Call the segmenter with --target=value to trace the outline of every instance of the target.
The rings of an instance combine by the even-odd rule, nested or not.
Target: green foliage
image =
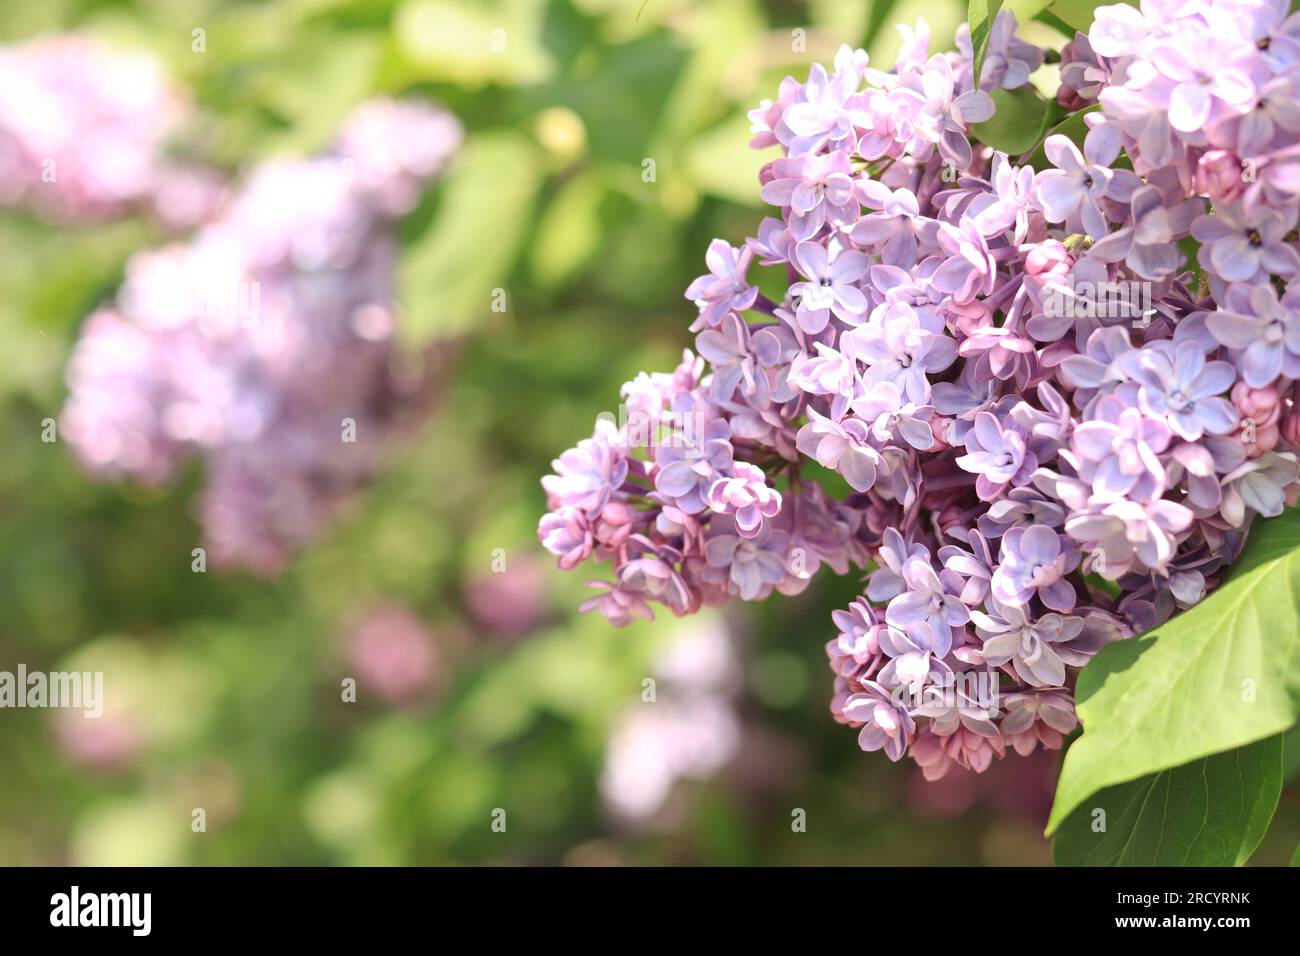
[[[1085,139],[1089,129],[1084,119],[1086,115],[1099,109],[1099,104],[1095,104],[1084,109],[1071,114],[1040,135],[1037,145],[1030,154],[1026,162],[1036,170],[1041,171],[1052,167],[1045,153],[1044,144],[1047,138],[1053,135],[1065,135],[1082,150]]]
[[[1086,34],[1094,21],[1096,7],[1111,3],[1111,0],[1054,0],[1046,5],[1046,10],[1073,29]],[[1138,5],[1132,0],[1115,0],[1115,2],[1128,2],[1134,6]]]
[[[1300,509],[1290,509],[1280,517],[1259,523],[1252,531],[1247,548],[1222,585],[1200,604],[1147,634],[1105,647],[1082,672],[1077,685],[1078,713],[1085,730],[1066,754],[1047,831],[1051,833],[1098,791],[1282,733],[1296,723],[1300,712],[1300,545]]]
[[[401,332],[408,342],[419,343],[472,330],[492,316],[494,290],[504,288],[531,221],[531,208],[542,181],[540,151],[530,139],[515,131],[503,130],[480,134],[468,142],[443,187],[442,204],[427,231],[410,245],[401,266],[400,283],[406,305]],[[499,301],[508,309],[508,294]]]
[[[997,89],[991,94],[995,104],[995,114],[986,122],[972,125],[971,132],[980,142],[1006,153],[1013,158],[1033,148],[1041,139],[1045,130],[1054,117],[1059,115],[1059,108],[1054,102],[1046,100],[1029,84],[1014,90]]]
[[[991,31],[995,19],[1002,5],[1002,0],[969,0],[968,9],[968,17],[974,58],[973,73],[975,83],[978,88],[983,63],[986,55]]]
[[[1244,747],[1200,759],[1138,779],[1106,788],[1092,795],[1062,822],[1053,841],[1053,858],[1056,865],[1113,866],[1234,866],[1243,864],[1258,846],[1275,812],[1282,784],[1282,739],[1276,736]]]

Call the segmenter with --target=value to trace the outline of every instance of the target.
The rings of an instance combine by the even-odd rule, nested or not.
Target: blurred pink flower
[[[346,638],[351,666],[357,679],[358,701],[364,701],[371,693],[392,704],[407,704],[429,697],[437,690],[443,676],[441,657],[432,635],[422,620],[407,608],[397,605],[384,605],[366,612],[349,627]]]

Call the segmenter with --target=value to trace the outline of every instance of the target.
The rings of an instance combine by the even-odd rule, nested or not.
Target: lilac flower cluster
[[[437,172],[460,143],[460,128],[448,114],[424,104],[363,105],[331,153],[310,160],[266,164],[190,242],[134,255],[116,303],[91,315],[71,356],[61,428],[83,465],[95,474],[164,484],[190,456],[206,459],[206,483],[198,503],[208,557],[215,565],[241,565],[266,574],[280,569],[372,474],[384,450],[428,398],[428,376],[395,363],[392,215],[408,207],[420,183]]]
[[[180,94],[168,83],[158,63],[146,55],[114,53],[96,41],[75,34],[35,40],[19,46],[0,49],[0,187],[0,205],[25,204],[51,220],[96,219],[120,213],[127,205],[143,200],[157,185],[162,174],[161,144],[183,117],[185,104]]]
[[[1300,495],[1296,382],[1300,374],[1300,294],[1286,288],[1300,265],[1295,230],[1300,204],[1299,16],[1287,18],[1285,0],[1102,6],[1092,29],[1067,48],[1061,102],[1095,103],[1081,147],[1062,133],[1046,137],[1040,168],[981,144],[973,126],[994,114],[992,91],[1020,87],[1043,61],[1043,52],[1016,39],[1012,14],[998,15],[978,89],[964,27],[955,53],[930,55],[925,25],[909,30],[895,71],[872,69],[864,52],[842,49],[831,72],[814,65],[806,83],[789,78],[753,114],[754,146],[782,148],[761,173],[761,198],[779,208],[740,249],[716,239],[687,297],[698,305],[696,348],[672,374],[643,375],[624,386],[625,413],[555,461],[539,536],[566,570],[589,558],[612,562],[614,575],[587,604],[619,624],[650,616],[655,601],[679,615],[728,600],[800,592],[820,566],[872,568],[863,597],[835,615],[833,717],[857,729],[862,749],[911,756],[933,780],[955,765],[981,770],[1006,753],[1058,747],[1075,725],[1073,678],[1102,645],[1146,630],[1200,600],[1239,552],[1254,517],[1275,515]],[[786,281],[779,302],[764,295],[751,276],[755,261]]]

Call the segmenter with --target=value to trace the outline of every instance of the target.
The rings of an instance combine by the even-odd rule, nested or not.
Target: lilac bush
[[[1299,15],[1287,17],[1285,0],[1105,6],[1064,51],[1058,103],[1085,108],[1082,143],[1052,131],[1034,155],[1012,156],[979,141],[1000,94],[1026,85],[1045,53],[1016,38],[1013,15],[998,15],[977,89],[966,27],[955,52],[929,54],[926,25],[909,32],[896,69],[885,73],[848,48],[752,112],[754,147],[782,149],[760,174],[762,199],[778,209],[741,248],[716,239],[709,251],[709,274],[691,284],[697,346],[671,374],[644,376],[624,388],[654,427],[636,432],[603,419],[595,435],[556,460],[540,534],[565,570],[587,559],[610,562],[614,577],[588,605],[621,625],[663,604],[679,616],[709,605],[801,592],[819,568],[870,570],[863,596],[833,618],[838,635],[829,642],[835,720],[857,728],[862,749],[911,756],[933,780],[955,765],[981,771],[1006,753],[1058,747],[1074,727],[1073,678],[1102,646],[1148,629],[1201,599],[1240,552],[1252,523],[1300,497],[1299,435],[1300,303],[1285,287],[1300,267],[1295,228],[1300,201]],[[784,279],[784,294],[770,299],[751,276],[755,261]],[[626,572],[639,555],[655,555],[656,575]]]
[[[164,164],[161,146],[185,116],[186,104],[182,94],[168,82],[159,63],[144,54],[115,53],[93,38],[62,34],[0,49],[0,148],[0,205],[22,204],[53,221],[101,219],[121,212],[165,186],[174,198],[182,186],[205,207],[215,188],[201,174]]]
[[[187,458],[202,457],[207,468],[198,506],[209,560],[269,574],[280,569],[370,477],[391,441],[428,405],[430,377],[395,362],[394,217],[411,208],[422,184],[438,173],[460,142],[460,127],[450,115],[420,102],[363,104],[344,129],[333,152],[313,159],[264,164],[192,240],[133,256],[115,304],[100,309],[86,322],[67,369],[69,393],[60,424],[79,461],[92,473],[162,485]],[[585,482],[592,495],[584,505],[599,506],[611,497],[602,486],[628,469],[612,454],[608,473],[577,475],[565,493]]]

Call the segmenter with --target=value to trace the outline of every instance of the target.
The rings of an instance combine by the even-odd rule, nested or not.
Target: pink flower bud
[[[1227,150],[1209,150],[1198,161],[1195,176],[1195,187],[1198,192],[1218,203],[1232,202],[1239,197],[1245,188],[1242,163],[1235,153]]]
[[[1051,279],[1064,279],[1073,265],[1074,258],[1060,241],[1053,239],[1048,239],[1037,244],[1029,251],[1025,261],[1025,270],[1028,275],[1036,277],[1045,282]]]

